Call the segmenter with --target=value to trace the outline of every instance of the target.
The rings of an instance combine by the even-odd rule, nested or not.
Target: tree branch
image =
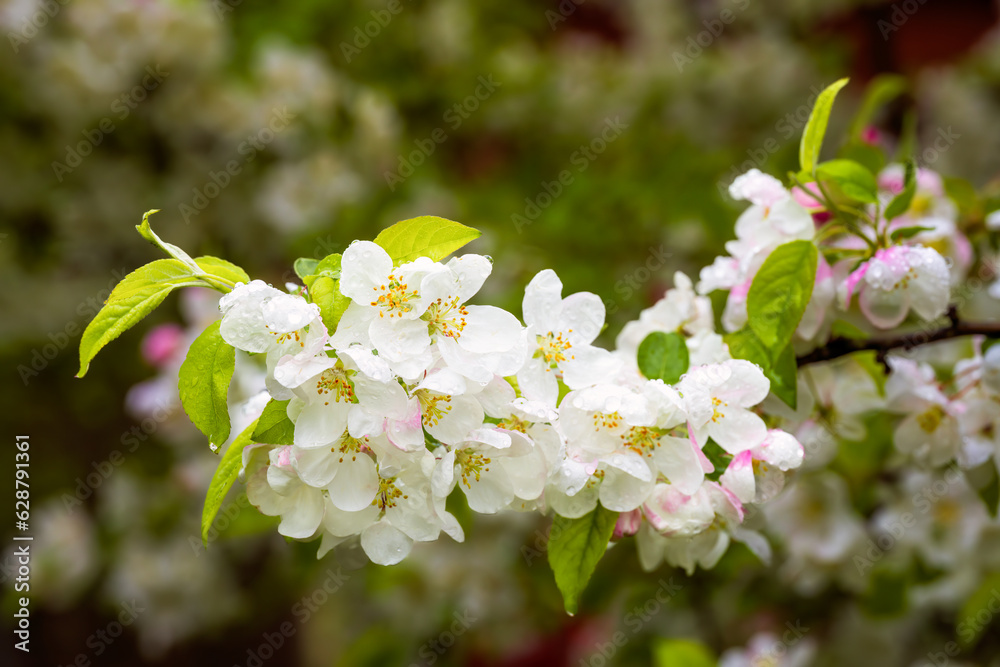
[[[891,337],[878,337],[865,340],[840,337],[831,338],[825,345],[797,358],[798,367],[828,361],[860,351],[875,351],[877,359],[880,363],[885,363],[885,357],[891,350],[902,349],[910,350],[915,347],[933,342],[972,335],[980,334],[990,336],[1000,336],[1000,323],[990,322],[963,322],[959,320],[955,306],[948,310],[949,325],[941,328],[927,331],[923,330],[903,335]]]

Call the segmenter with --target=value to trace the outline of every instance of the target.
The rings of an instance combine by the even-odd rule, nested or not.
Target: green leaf
[[[397,265],[412,261],[420,257],[427,257],[437,262],[481,235],[479,231],[456,222],[435,216],[423,216],[399,222],[384,230],[373,241],[386,251]]]
[[[871,120],[879,108],[907,90],[907,81],[905,77],[892,74],[883,74],[872,80],[867,88],[865,96],[851,124],[849,134],[853,139],[860,140],[865,129],[871,124]]]
[[[880,396],[885,396],[885,386],[887,379],[887,373],[885,367],[877,359],[875,351],[864,351],[853,354],[853,356],[862,367],[866,370],[873,380]],[[862,338],[868,337],[863,335]]]
[[[733,358],[747,360],[758,365],[763,369],[768,369],[772,364],[769,353],[767,348],[750,328],[745,326],[743,329],[724,335],[724,341],[727,345]]]
[[[754,278],[747,296],[748,325],[768,351],[772,366],[778,356],[790,342],[808,304],[812,294],[817,269],[818,253],[816,246],[810,241],[799,240],[783,244],[772,252]]]
[[[294,424],[287,415],[287,407],[290,401],[278,401],[271,399],[267,404],[257,422],[257,427],[253,432],[251,438],[253,442],[259,443],[281,445],[289,445],[294,444]]]
[[[993,611],[1000,600],[1000,573],[992,573],[984,579],[978,588],[964,603],[959,613],[956,626],[959,642],[964,647],[968,648],[975,645],[997,614]],[[988,615],[987,622],[983,623],[983,611]]]
[[[196,264],[208,274],[220,278],[233,286],[237,283],[250,283],[250,278],[246,272],[240,267],[226,260],[211,256],[202,256],[195,259]]]
[[[738,331],[725,335],[724,339],[733,358],[746,360],[759,365],[770,383],[770,391],[794,410],[797,406],[797,366],[795,354],[791,345],[787,345],[773,361],[769,350],[748,326]]]
[[[886,158],[882,151],[875,146],[857,141],[851,141],[844,145],[837,153],[840,158],[852,160],[860,164],[873,173],[877,174],[883,169],[886,163]]]
[[[653,646],[654,660],[655,667],[716,667],[717,661],[706,646],[699,642],[685,639],[665,639],[657,641]]]
[[[307,276],[312,276],[316,274],[316,268],[320,262],[317,259],[301,257],[296,259],[293,265],[294,271],[299,278],[304,280]]]
[[[869,589],[862,600],[862,608],[870,615],[877,618],[892,618],[902,616],[906,611],[908,604],[908,585],[909,579],[905,573],[887,567],[874,569],[871,573]]]
[[[201,284],[197,281],[185,282],[173,282],[169,281],[161,283],[149,283],[135,289],[129,289],[119,292],[114,300],[109,300],[88,325],[82,336],[79,349],[80,367],[76,377],[84,377],[92,360],[100,350],[155,309],[173,289],[183,284]]]
[[[866,203],[873,203],[878,202],[876,178],[867,168],[856,162],[844,159],[835,159],[820,164],[817,168],[817,172],[820,178],[832,182],[847,196],[855,200]]]
[[[641,373],[648,379],[652,380],[659,379],[668,384],[675,384],[688,369],[689,365],[689,354],[684,337],[675,332],[653,332],[648,335],[638,347],[637,362]]]
[[[195,425],[209,440],[211,445],[221,445],[228,439],[230,432],[230,421],[228,407],[228,392],[235,366],[235,349],[223,340],[220,331],[221,320],[217,320],[210,325],[192,344],[179,371],[179,393],[184,410]]]
[[[998,514],[998,504],[1000,504],[1000,481],[994,461],[992,459],[969,470],[964,471],[965,476],[984,504],[987,510],[992,517],[996,518]]]
[[[310,295],[313,302],[319,307],[322,320],[331,336],[336,330],[340,319],[350,303],[350,299],[342,294],[339,289],[339,282],[326,276],[320,276],[313,279],[310,286]]]
[[[548,560],[558,587],[563,596],[566,611],[571,615],[576,613],[580,596],[600,559],[604,555],[619,515],[598,505],[591,513],[577,519],[570,519],[557,515],[553,521],[548,548]]]
[[[934,228],[923,226],[909,226],[897,229],[890,233],[890,241],[896,241],[910,238],[925,231],[933,231]]]
[[[201,523],[201,529],[203,544],[207,547],[209,530],[228,492],[238,475],[242,464],[242,454],[244,447],[252,443],[251,436],[257,425],[257,419],[238,436],[234,440],[223,455],[210,483],[206,496]]]
[[[832,108],[836,95],[848,82],[848,78],[843,78],[832,84],[820,93],[811,112],[802,136],[799,154],[801,171],[812,172],[816,166]]]
[[[862,340],[868,338],[869,334],[853,324],[844,320],[835,320],[831,326],[831,336],[846,338],[854,340]]]
[[[772,369],[765,369],[765,374],[771,382],[770,390],[793,410],[797,410],[797,365],[796,356],[791,345],[788,345],[778,357]]]
[[[153,209],[144,214],[141,224],[136,226],[137,230],[143,238],[165,251],[169,255],[189,267],[194,274],[200,274],[204,272],[198,264],[183,250],[177,246],[162,241],[152,230],[149,223],[149,217],[153,214],[159,212],[159,209]]]
[[[108,297],[106,304],[131,298],[134,293],[145,290],[151,287],[171,287],[204,285],[196,275],[192,273],[189,267],[176,259],[160,259],[138,268],[127,275],[117,284]]]
[[[916,166],[914,160],[909,160],[906,165],[904,188],[902,192],[893,198],[885,210],[884,217],[888,220],[892,219],[906,213],[910,206],[916,192],[917,183],[916,180]]]

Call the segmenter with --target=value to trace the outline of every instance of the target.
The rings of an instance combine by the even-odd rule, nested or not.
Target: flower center
[[[718,422],[719,419],[723,418],[723,413],[719,411],[718,407],[726,407],[729,405],[727,403],[716,397],[712,397],[713,414],[710,420],[714,423]]]
[[[631,427],[628,432],[624,433],[619,436],[623,441],[624,446],[641,455],[651,457],[653,452],[660,444],[660,434],[658,429],[647,427]]]
[[[464,449],[456,451],[456,464],[460,466],[461,470],[461,481],[467,488],[471,488],[470,477],[474,476],[476,482],[480,481],[481,472],[488,472],[491,459],[479,453]]]
[[[619,427],[622,421],[622,416],[616,411],[611,413],[595,413],[593,417],[594,426],[594,430],[598,432],[601,428],[610,429],[615,429]]]
[[[358,439],[350,436],[346,431],[339,446],[332,447],[330,451],[340,453],[339,463],[343,463],[346,456],[350,456],[351,461],[355,461],[359,454],[365,454],[371,450],[367,444],[368,438],[367,436],[362,439]]]
[[[573,346],[569,341],[564,338],[562,333],[550,332],[544,335],[537,335],[537,341],[539,349],[535,356],[540,355],[549,366],[552,367],[559,362],[565,361],[567,357],[564,353]],[[575,357],[569,355],[571,359]]]
[[[316,391],[317,395],[322,396],[332,395],[333,401],[338,402],[353,403],[355,400],[354,389],[350,381],[347,376],[347,372],[342,369],[332,368],[324,371],[320,376],[316,383]],[[329,400],[325,400],[323,405],[329,405]]]
[[[514,415],[512,415],[498,422],[498,427],[506,430],[519,432],[523,434],[527,435],[527,430],[530,424],[526,421],[521,419]]]
[[[916,417],[917,424],[923,431],[929,434],[935,432],[939,427],[946,413],[940,405],[934,405],[929,409]]]
[[[466,318],[468,311],[459,302],[459,297],[456,296],[445,300],[439,298],[430,305],[422,318],[429,322],[429,335],[441,334],[455,339],[459,338],[466,325]]]
[[[439,422],[452,408],[450,395],[432,395],[425,391],[419,390],[417,394],[422,410],[422,421],[425,426],[431,427],[436,426]]]
[[[411,302],[419,298],[419,294],[416,289],[410,290],[400,277],[390,273],[387,278],[387,283],[372,288],[378,295],[369,305],[381,308],[380,317],[384,316],[385,312],[389,313],[390,318],[394,316],[402,317],[402,314],[414,310]]]
[[[379,483],[379,487],[375,497],[372,502],[372,505],[376,506],[382,511],[396,507],[397,500],[401,498],[405,500],[409,498],[395,485],[396,477],[389,478],[380,478]]]

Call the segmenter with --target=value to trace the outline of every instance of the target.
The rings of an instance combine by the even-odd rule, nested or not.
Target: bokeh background
[[[578,617],[567,617],[544,560],[545,520],[523,514],[465,521],[467,544],[421,544],[402,565],[381,569],[348,548],[317,562],[314,544],[287,543],[234,492],[207,552],[198,539],[202,497],[217,461],[175,401],[177,349],[217,314],[211,295],[177,296],[100,355],[84,380],[75,379],[79,335],[118,278],[159,255],[133,231],[145,210],[163,209],[152,221],[161,236],[193,253],[222,255],[277,286],[291,279],[294,257],[322,258],[401,219],[428,213],[448,217],[484,231],[469,250],[493,256],[495,270],[480,298],[519,313],[523,286],[541,268],[554,267],[570,291],[599,293],[609,310],[607,341],[669,286],[675,269],[693,275],[722,249],[740,209],[724,196],[730,180],[752,165],[779,175],[796,166],[798,139],[816,92],[843,75],[853,79],[834,113],[831,138],[843,132],[868,80],[887,71],[907,76],[910,92],[879,115],[879,131],[892,138],[915,107],[923,146],[945,132],[954,138],[929,167],[983,186],[1000,174],[1000,9],[986,0],[754,0],[684,1],[374,0],[362,2],[223,0],[0,0],[0,359],[8,374],[1,390],[5,458],[13,459],[13,434],[30,434],[33,551],[31,655],[16,652],[4,631],[4,665],[567,665],[648,665],[658,637],[696,637],[717,654],[769,641],[783,664],[926,665],[954,637],[961,607],[1000,571],[1000,529],[965,484],[891,465],[889,427],[871,423],[867,437],[810,463],[765,525],[777,548],[769,567],[736,546],[712,572],[642,574],[630,541],[617,545],[601,564]],[[856,566],[888,510],[926,488],[944,489],[914,528],[871,568]],[[999,633],[991,630],[949,664],[987,664],[1000,650]],[[14,599],[10,539],[3,539],[3,628],[10,628]],[[233,392],[234,403],[254,393],[260,378],[247,366]],[[12,475],[3,475],[4,498],[13,496]]]

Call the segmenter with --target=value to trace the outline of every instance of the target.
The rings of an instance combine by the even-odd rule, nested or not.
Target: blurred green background
[[[712,573],[640,572],[632,543],[622,542],[601,565],[578,618],[566,617],[544,560],[544,519],[521,515],[465,520],[468,542],[421,545],[402,566],[379,569],[350,550],[316,561],[314,544],[287,544],[233,493],[231,517],[206,553],[197,540],[202,497],[217,460],[174,404],[155,410],[172,390],[169,363],[158,371],[141,352],[145,335],[169,321],[202,322],[213,305],[172,297],[164,308],[101,354],[84,380],[76,380],[78,336],[118,277],[159,255],[133,231],[146,209],[162,209],[152,222],[161,236],[193,253],[223,256],[277,286],[289,280],[294,257],[324,257],[401,219],[428,213],[448,217],[484,231],[469,250],[494,257],[494,273],[479,298],[519,313],[522,288],[538,269],[554,267],[570,291],[591,290],[604,298],[610,316],[606,342],[669,286],[675,269],[693,276],[722,249],[740,209],[723,194],[732,178],[753,165],[779,175],[796,166],[798,138],[816,92],[843,75],[853,79],[834,115],[831,137],[843,131],[867,81],[883,71],[907,75],[913,94],[879,116],[884,133],[898,133],[907,105],[917,108],[924,142],[947,130],[958,138],[930,167],[981,185],[1000,174],[1000,44],[995,3],[983,1],[668,1],[375,0],[360,2],[220,0],[2,0],[0,60],[0,301],[0,357],[9,374],[2,390],[4,433],[30,435],[33,549],[31,654],[10,651],[12,664],[367,665],[648,665],[656,637],[697,637],[717,653],[800,621],[817,647],[814,664],[921,665],[954,636],[955,603],[913,607],[906,588],[926,573],[878,573],[853,586],[834,580],[805,591],[783,565],[781,548],[769,568],[736,546]],[[878,468],[841,467],[854,492],[847,501],[861,526],[874,512],[866,484]],[[4,539],[4,628],[14,607],[9,539]],[[1000,649],[1000,637],[988,635],[964,656],[979,665]],[[114,626],[125,604],[144,608],[123,628]],[[682,588],[663,603],[655,596],[671,580]],[[974,576],[974,584],[994,570],[987,563]]]

